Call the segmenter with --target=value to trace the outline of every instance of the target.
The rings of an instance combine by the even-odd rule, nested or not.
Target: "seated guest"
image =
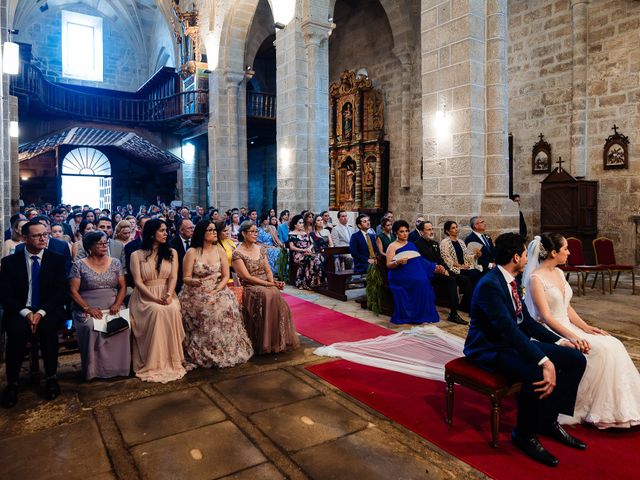
[[[259,354],[268,353],[276,353],[298,347],[299,343],[291,318],[291,313],[288,305],[278,291],[284,288],[284,282],[275,281],[269,266],[264,247],[257,245],[258,227],[250,221],[242,223],[239,238],[241,243],[232,255],[234,270],[238,275],[243,286],[243,295],[242,308],[245,326],[255,353]]]
[[[97,231],[85,234],[83,241],[84,250],[89,253],[87,257],[77,261],[73,264],[69,281],[71,298],[74,302],[73,309],[73,317],[81,358],[83,377],[87,380],[129,375],[131,362],[130,347],[130,330],[128,329],[108,337],[94,330],[93,319],[103,319],[102,310],[109,310],[109,314],[114,315],[120,311],[126,292],[126,287],[123,270],[119,260],[108,256],[108,240],[103,232]]]
[[[55,223],[51,223],[51,237],[65,242],[68,244],[70,256],[72,251],[72,247],[71,238],[65,234],[61,224]]]
[[[335,247],[349,247],[351,237],[355,230],[352,226],[348,225],[348,215],[346,211],[340,210],[338,213],[338,224],[333,227],[331,233],[332,240]],[[340,258],[336,261],[340,263],[338,270],[351,269],[353,265],[353,259],[350,254],[340,255]]]
[[[322,265],[321,255],[315,252],[311,238],[304,229],[303,218],[301,215],[295,215],[291,221],[288,245],[289,249],[292,253],[292,261],[297,267],[295,286],[301,289],[311,290],[322,282],[324,273]]]
[[[376,265],[376,258],[379,253],[375,242],[375,238],[372,234],[368,233],[370,226],[370,218],[365,214],[360,214],[356,219],[356,224],[358,231],[351,236],[349,247],[354,261],[354,265],[353,269],[355,273],[360,274],[366,273],[370,265]]]
[[[394,311],[390,321],[395,324],[416,323],[431,323],[440,321],[435,305],[435,297],[433,289],[430,283],[430,279],[437,268],[441,272],[443,268],[419,256],[410,259],[406,257],[395,260],[394,256],[403,252],[417,252],[415,245],[408,240],[409,234],[409,224],[403,220],[399,220],[393,223],[392,230],[398,239],[389,245],[387,252],[386,263],[388,271],[389,286],[392,292],[394,303]]]
[[[128,244],[131,240],[131,226],[129,220],[122,220],[117,223],[115,228],[114,235],[114,240],[121,242],[124,245]]]
[[[25,214],[20,213],[16,213],[10,217],[9,223],[9,227],[5,230],[4,235],[4,241],[11,239],[13,235],[12,230],[17,220],[26,220]],[[17,237],[21,240],[21,233],[19,230],[17,233]],[[5,256],[7,255],[2,255]]]
[[[224,250],[227,256],[228,261],[228,265],[232,266],[231,265],[233,252],[236,248],[236,244],[230,237],[230,231],[231,227],[223,220],[214,223],[216,229],[217,235],[217,244],[221,246]]]
[[[289,210],[283,210],[280,214],[279,220],[280,224],[278,227],[278,236],[282,244],[286,244],[288,240],[289,230]]]
[[[47,232],[46,249],[52,252],[63,256],[65,263],[65,270],[68,276],[70,271],[72,262],[71,253],[66,241],[51,237],[50,221],[48,217],[44,216],[38,216],[33,218],[44,226]],[[23,244],[17,245],[15,251],[16,253],[23,252],[25,247],[24,242]]]
[[[245,362],[253,355],[253,349],[245,329],[236,296],[226,287],[230,277],[227,256],[223,248],[217,244],[217,233],[214,225],[210,220],[206,219],[197,223],[193,234],[191,246],[184,255],[183,276],[184,286],[179,296],[185,330],[184,350],[188,369],[198,367],[228,367]]]
[[[301,214],[303,217],[303,221],[304,229],[307,234],[310,234],[313,230],[313,225],[315,216],[313,212],[311,211],[305,211]]]
[[[379,225],[376,228],[376,237],[381,233],[382,229],[382,224],[384,220],[388,220],[390,221],[388,233],[391,234],[391,227],[394,221],[394,217],[392,212],[388,210],[388,212],[384,214],[380,221]]]
[[[441,255],[450,271],[456,274],[466,276],[471,284],[472,291],[482,275],[481,271],[481,267],[477,264],[476,259],[482,253],[479,251],[474,253],[469,251],[463,241],[458,238],[458,226],[456,222],[447,220],[444,224],[444,230],[446,237],[441,241],[440,246]]]
[[[516,447],[535,460],[549,466],[558,466],[558,459],[543,447],[538,439],[537,434],[549,436],[570,447],[584,449],[586,445],[565,431],[557,422],[558,414],[573,415],[578,386],[585,370],[586,362],[584,355],[568,341],[551,332],[531,317],[518,288],[515,278],[522,273],[527,262],[527,253],[524,238],[514,233],[505,233],[496,238],[495,257],[498,267],[488,272],[479,282],[473,296],[471,308],[471,321],[463,352],[469,360],[485,369],[503,374],[511,381],[523,382],[519,396],[516,426],[512,434],[512,441]]]
[[[193,222],[189,219],[182,219],[178,225],[177,224],[178,235],[170,241],[170,247],[174,249],[177,253],[178,259],[178,275],[176,285],[176,292],[178,293],[182,287],[182,279],[183,275],[182,268],[183,260],[187,250],[190,248],[191,239],[195,228]]]
[[[424,217],[420,215],[416,217],[415,226],[415,227],[411,232],[409,236],[409,241],[413,242],[414,244],[420,237],[420,233],[418,227],[419,224],[425,221]]]
[[[270,267],[273,273],[277,274],[277,260],[281,251],[280,247],[281,245],[276,232],[269,224],[269,219],[267,215],[262,215],[260,223],[258,237],[257,241],[259,245],[264,246],[267,250],[267,255]]]
[[[240,216],[237,212],[233,212],[231,216],[230,227],[230,233],[231,237],[234,241],[238,241],[238,235],[240,228]]]
[[[144,225],[141,249],[132,253],[130,261],[131,272],[135,287],[129,301],[130,317],[133,334],[132,364],[137,377],[144,381],[166,383],[183,377],[186,372],[183,366],[184,358],[182,344],[184,337],[180,305],[175,293],[178,268],[177,252],[169,247],[167,240],[168,230],[165,222],[158,219],[150,219]]]
[[[28,343],[38,342],[42,356],[46,376],[45,389],[45,397],[49,400],[55,399],[61,392],[56,378],[58,351],[58,341],[57,330],[60,323],[65,320],[65,309],[68,291],[67,275],[64,258],[46,249],[49,234],[45,226],[38,221],[28,221],[22,228],[24,243],[23,250],[3,258],[0,270],[0,302],[3,308],[3,328],[7,333],[6,356],[6,369],[7,386],[3,392],[1,403],[4,408],[11,408],[17,403],[19,374]]]
[[[325,248],[334,246],[330,235],[330,231],[326,229],[323,217],[320,215],[316,215],[313,222],[314,228],[310,235],[310,237],[313,243],[314,249],[316,252],[320,252]]]
[[[3,257],[10,255],[14,253],[17,246],[23,242],[23,237],[21,231],[22,228],[27,222],[26,218],[17,218],[13,223],[11,229],[11,237],[5,241],[4,246],[3,253]]]
[[[468,245],[472,242],[478,243],[482,246],[480,255],[477,259],[477,263],[482,267],[483,274],[487,272],[495,266],[494,253],[494,247],[493,242],[489,236],[485,234],[486,226],[486,222],[482,216],[475,216],[470,218],[470,225],[472,232],[465,239],[465,244]]]
[[[142,242],[142,238],[135,238],[125,245],[124,250],[125,262],[124,267],[125,275],[125,279],[128,286],[132,287],[134,286],[130,268],[130,260],[132,253],[141,248]],[[151,218],[147,216],[140,217],[140,228],[144,228],[145,223]]]
[[[76,233],[76,241],[72,245],[72,257],[74,261],[87,257],[87,253],[83,247],[82,242],[84,235],[96,230],[95,224],[87,220],[82,220],[78,226]]]
[[[392,230],[393,221],[388,217],[383,217],[379,226],[379,232],[376,236],[376,243],[378,250],[382,255],[386,255],[386,252],[389,245],[396,240],[396,237]]]
[[[458,311],[460,304],[458,294],[458,283],[464,290],[464,295],[462,304],[468,306],[472,292],[469,287],[470,284],[464,276],[453,274],[448,268],[441,255],[439,245],[433,238],[434,236],[433,225],[428,220],[418,225],[421,233],[421,237],[415,244],[416,248],[425,259],[436,264],[442,268],[436,269],[431,279],[431,285],[443,285],[447,292],[450,311],[447,319],[454,323],[465,325],[468,323],[458,315]]]

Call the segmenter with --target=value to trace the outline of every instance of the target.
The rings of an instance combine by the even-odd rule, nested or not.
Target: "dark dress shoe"
[[[1,404],[3,408],[10,408],[16,405],[18,400],[18,386],[14,384],[9,384],[4,390],[2,396]]]
[[[462,325],[466,325],[469,323],[468,322],[459,316],[458,313],[450,313],[448,316],[447,320],[453,323],[459,324]]]
[[[48,400],[53,400],[59,396],[61,392],[59,385],[56,379],[51,378],[46,380],[45,385],[45,398]]]
[[[535,435],[527,436],[520,435],[515,430],[512,434],[512,443],[529,457],[545,465],[553,467],[557,466],[559,463],[558,459],[545,449],[541,443],[540,443]]]
[[[541,434],[552,438],[570,447],[577,449],[583,450],[587,448],[587,444],[578,439],[570,434],[557,422],[553,422],[551,426],[540,432]]]

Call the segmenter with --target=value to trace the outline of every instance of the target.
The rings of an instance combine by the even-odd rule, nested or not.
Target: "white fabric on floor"
[[[318,356],[339,357],[357,363],[403,373],[433,380],[444,381],[444,365],[450,360],[463,356],[463,339],[442,330],[435,326],[425,326],[415,327],[410,330],[386,336],[354,342],[340,342],[327,346],[317,348],[314,352]]]

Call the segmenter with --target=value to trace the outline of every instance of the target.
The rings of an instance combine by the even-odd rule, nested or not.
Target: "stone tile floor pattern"
[[[13,409],[0,411],[0,472],[2,479],[173,479],[389,479],[436,479],[481,478],[485,476],[417,436],[325,383],[304,369],[305,365],[328,360],[312,355],[317,343],[303,337],[302,347],[295,352],[255,358],[246,364],[230,369],[195,370],[181,380],[166,385],[142,383],[135,378],[82,382],[79,377],[79,355],[73,353],[61,356],[60,378],[63,394],[53,402],[42,401],[39,389],[30,384],[24,371],[19,404]],[[630,282],[623,280],[613,295],[588,288],[586,297],[574,297],[573,306],[589,322],[608,330],[624,342],[636,364],[640,364],[640,296],[630,296]],[[405,328],[390,325],[387,317],[373,315],[352,301],[344,302],[287,287],[288,293],[379,325],[398,330]],[[459,336],[465,336],[466,327],[444,321],[438,326]],[[351,300],[364,292],[360,290],[348,292]],[[440,309],[441,319],[446,318],[446,310]]]

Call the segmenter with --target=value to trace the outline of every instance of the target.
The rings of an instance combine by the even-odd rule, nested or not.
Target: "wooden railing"
[[[11,94],[25,94],[40,102],[46,110],[92,120],[111,122],[136,123],[160,123],[196,117],[206,117],[208,113],[208,90],[185,91],[160,99],[143,99],[105,94],[94,94],[50,82],[38,68],[26,62],[22,62],[20,74],[11,79]]]
[[[256,92],[247,92],[246,99],[247,117],[275,120],[276,118],[276,94]]]

